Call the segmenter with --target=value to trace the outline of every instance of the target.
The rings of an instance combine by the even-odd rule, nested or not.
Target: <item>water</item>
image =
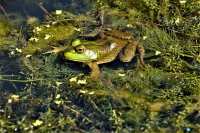
[[[0,53],[0,132],[4,133],[9,132],[144,132],[148,133],[157,132],[179,132],[198,133],[200,128],[199,113],[200,80],[199,73],[199,44],[196,36],[199,30],[196,20],[194,7],[199,7],[193,2],[186,2],[183,7],[181,3],[177,5],[177,1],[173,3],[167,3],[172,1],[161,1],[166,3],[162,3],[155,1],[151,4],[145,0],[134,1],[112,0],[107,1],[101,0],[96,5],[101,5],[102,10],[105,8],[106,19],[111,27],[118,28],[131,33],[145,48],[147,58],[145,58],[146,68],[141,70],[137,65],[137,57],[130,63],[123,63],[118,60],[107,64],[100,65],[101,75],[99,81],[93,81],[88,77],[91,69],[81,63],[64,60],[62,54],[41,54],[47,51],[53,46],[61,46],[70,44],[72,37],[77,38],[77,34],[69,38],[65,25],[69,31],[75,24],[76,30],[85,29],[89,32],[96,28],[94,24],[78,14],[83,13],[82,16],[89,11],[94,10],[95,5],[92,0],[4,0],[0,3],[5,9],[11,23],[17,23],[19,26],[4,30],[10,34],[1,34]],[[46,15],[44,10],[49,12],[57,10],[63,10],[73,13],[77,21],[69,20],[69,16],[63,16],[68,22],[52,24],[61,16],[56,16],[47,23],[43,23]],[[29,28],[25,23],[29,17],[35,17],[39,19],[41,23],[34,27],[38,33],[32,33],[33,29]],[[30,50],[37,49],[32,53],[23,54],[23,48],[27,48],[29,46]],[[56,33],[55,37],[62,38],[58,41],[48,39],[52,33]],[[40,40],[32,44],[29,39],[32,37]],[[164,15],[166,22],[159,21],[160,16]],[[168,8],[175,9],[177,9],[166,13]],[[43,7],[37,5],[43,1]],[[41,51],[36,48],[40,47],[44,46]],[[190,16],[185,16],[181,14],[190,14]],[[189,20],[195,20],[194,24]],[[53,31],[47,31],[52,27]],[[169,33],[172,29],[174,33]],[[4,31],[3,26],[0,30]],[[59,26],[63,27],[58,30]]]
[[[9,0],[7,1],[2,1],[1,3],[2,5],[5,9],[7,13],[16,14],[22,16],[23,18],[27,18],[29,16],[34,16],[41,19],[44,18],[45,13],[44,10],[39,6],[42,2],[43,7],[49,12],[54,11],[58,9],[61,10],[65,10],[72,11],[75,13],[79,13],[88,10],[89,5],[87,1],[82,0],[74,2],[74,0],[42,0],[44,1],[36,0],[19,0],[11,1],[13,0]]]

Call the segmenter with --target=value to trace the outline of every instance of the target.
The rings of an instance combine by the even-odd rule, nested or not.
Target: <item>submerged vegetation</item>
[[[70,1],[70,4],[76,6],[68,10],[57,10],[52,12],[46,12],[45,16],[43,20],[24,23],[18,26],[12,23],[12,19],[2,17],[0,21],[0,132],[91,132],[125,132],[166,133],[170,132],[185,133],[196,133],[200,132],[200,75],[200,14],[199,10],[200,4],[198,0],[162,0],[158,1],[154,0],[108,0],[96,0],[76,1]],[[63,51],[66,47],[70,47],[74,39],[84,39],[88,41],[95,41],[98,32],[101,27],[109,27],[129,32],[145,47],[145,54],[144,58],[146,65],[145,69],[140,69],[137,63],[139,59],[134,59],[129,63],[122,63],[117,59],[110,63],[101,65],[101,78],[97,81],[93,81],[88,77],[89,69],[81,63],[69,61],[63,59]],[[81,9],[79,13],[77,8],[79,4],[85,6],[86,10]],[[53,47],[58,47],[62,50],[58,52],[52,50]]]

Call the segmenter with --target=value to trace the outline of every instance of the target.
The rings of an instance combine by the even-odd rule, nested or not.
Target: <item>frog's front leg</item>
[[[91,71],[90,75],[91,79],[96,80],[99,78],[100,74],[100,70],[98,65],[97,62],[90,62],[86,64],[90,67]]]

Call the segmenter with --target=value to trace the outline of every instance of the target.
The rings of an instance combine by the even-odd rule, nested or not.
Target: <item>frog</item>
[[[100,76],[100,70],[99,65],[102,64],[111,62],[118,58],[122,62],[131,62],[131,61],[135,56],[137,51],[139,54],[139,59],[140,63],[143,68],[145,67],[144,59],[145,50],[143,46],[139,43],[139,41],[134,38],[130,32],[128,32],[112,29],[107,29],[105,30],[104,30],[97,34],[100,36],[100,37],[93,41],[90,41],[77,39],[72,42],[72,46],[71,48],[64,51],[64,58],[67,60],[75,61],[76,62],[80,62],[89,66],[90,70],[91,70],[90,75],[91,79],[94,80],[98,80]]]

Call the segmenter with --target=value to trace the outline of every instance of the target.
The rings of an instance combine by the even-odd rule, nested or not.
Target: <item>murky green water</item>
[[[200,90],[200,78],[199,74],[200,58],[200,36],[199,1],[172,1],[164,0],[159,2],[155,0],[144,0],[134,1],[112,0],[108,1],[100,0],[96,1],[90,0],[71,0],[67,1],[63,0],[47,0],[41,1],[27,0],[5,1],[1,1],[0,34],[0,132],[4,133],[17,132],[123,132],[166,133],[171,132],[176,133],[196,133],[200,132],[199,102]],[[90,70],[88,66],[79,62],[75,62],[64,59],[63,51],[55,53],[50,53],[53,47],[68,47],[72,45],[74,40],[79,40],[96,45],[97,43],[104,44],[103,42],[108,39],[109,43],[132,42],[126,40],[127,32],[143,46],[145,50],[144,60],[146,68],[140,68],[138,52],[132,61],[128,63],[122,63],[117,57],[114,61],[100,65],[100,78],[96,82],[89,77]],[[105,34],[104,38],[99,37],[98,31],[101,31],[101,27],[108,27],[121,32],[116,32],[112,35]],[[113,35],[118,42],[113,42]]]

